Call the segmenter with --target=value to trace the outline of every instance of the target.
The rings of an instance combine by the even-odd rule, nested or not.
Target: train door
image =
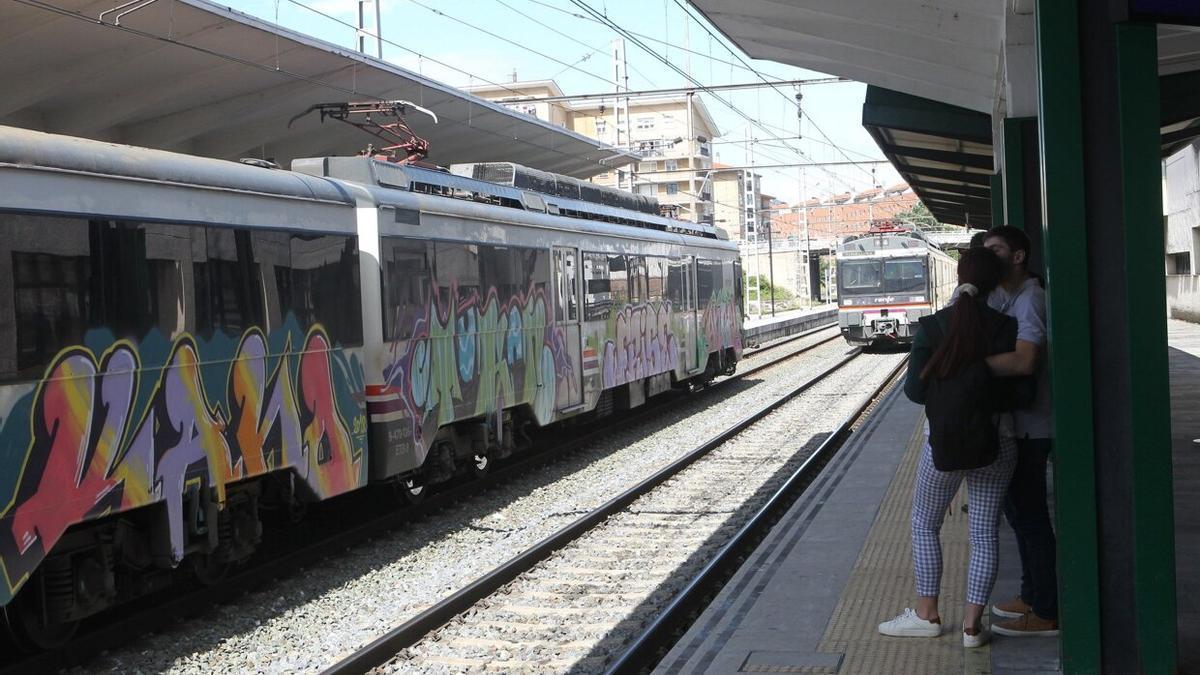
[[[698,320],[696,282],[696,265],[694,256],[686,256],[683,260],[684,267],[685,325],[686,340],[685,345],[685,369],[690,375],[698,372],[703,365],[701,360],[702,352],[700,345],[699,325]]]
[[[553,252],[555,283],[554,318],[556,332],[562,339],[562,347],[570,366],[569,372],[559,372],[556,377],[556,408],[561,411],[582,405],[582,388],[581,339],[579,251],[574,248],[555,247]]]

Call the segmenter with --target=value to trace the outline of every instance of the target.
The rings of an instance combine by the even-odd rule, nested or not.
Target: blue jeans
[[[1016,536],[1022,566],[1021,599],[1033,607],[1034,614],[1044,619],[1058,620],[1058,606],[1056,560],[1056,541],[1048,509],[1046,487],[1046,465],[1051,446],[1051,439],[1017,439],[1017,462],[1009,487],[1004,506],[1004,514]]]

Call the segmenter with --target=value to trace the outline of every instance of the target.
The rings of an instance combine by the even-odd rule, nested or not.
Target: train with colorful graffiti
[[[919,317],[933,313],[947,304],[956,286],[956,262],[915,228],[888,221],[873,222],[867,233],[848,236],[841,241],[836,251],[839,328],[849,344],[859,346],[909,344],[914,339]]]
[[[62,644],[82,618],[175,582],[184,573],[210,584],[253,553],[262,539],[264,509],[294,510],[378,483],[392,483],[411,498],[457,474],[486,471],[490,464],[528,446],[532,429],[610,415],[673,388],[694,388],[734,369],[741,354],[741,271],[736,248],[718,229],[659,216],[649,201],[595,189],[587,183],[504,164],[455,166],[450,172],[359,156],[298,160],[287,170],[0,127],[0,575],[0,599],[7,628],[24,645]]]

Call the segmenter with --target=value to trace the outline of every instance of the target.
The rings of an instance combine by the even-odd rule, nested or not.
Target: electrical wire
[[[755,69],[731,48],[722,41],[718,40],[735,58],[742,62],[744,66],[752,71],[759,79],[768,84],[788,101],[794,100],[774,85],[770,83],[759,71]],[[687,17],[694,21],[712,37],[716,40],[716,35],[701,21],[689,11],[688,6],[680,0],[674,0]],[[854,162],[810,117],[809,122],[815,129],[849,161]],[[874,177],[874,174],[863,169],[865,173]],[[798,100],[796,104],[799,109],[800,104]]]
[[[516,14],[561,36],[576,43],[589,48],[594,52],[606,57],[610,56],[609,52],[590,45],[514,7],[503,0],[494,0],[499,4]],[[628,67],[655,88],[659,86],[650,78],[636,68],[631,65]]]
[[[423,3],[418,0],[409,0],[409,2],[433,13],[453,21],[506,43],[512,45],[553,62],[594,78],[608,84],[612,84],[611,80],[586,70],[580,68],[514,40],[510,39],[447,13],[441,10]]]
[[[629,30],[630,34],[645,40],[666,46],[708,59],[709,61],[731,66],[742,70],[751,71],[751,69],[731,61],[725,60],[705,53],[671,44],[659,38],[635,31]],[[604,25],[602,21],[561,8],[541,0],[525,0],[527,1],[572,17],[594,23]]]

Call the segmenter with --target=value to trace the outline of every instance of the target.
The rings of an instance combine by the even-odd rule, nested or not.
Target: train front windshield
[[[860,260],[844,260],[839,265],[839,292],[842,297],[883,294],[910,293],[924,293],[927,287],[925,258],[916,259]]]

